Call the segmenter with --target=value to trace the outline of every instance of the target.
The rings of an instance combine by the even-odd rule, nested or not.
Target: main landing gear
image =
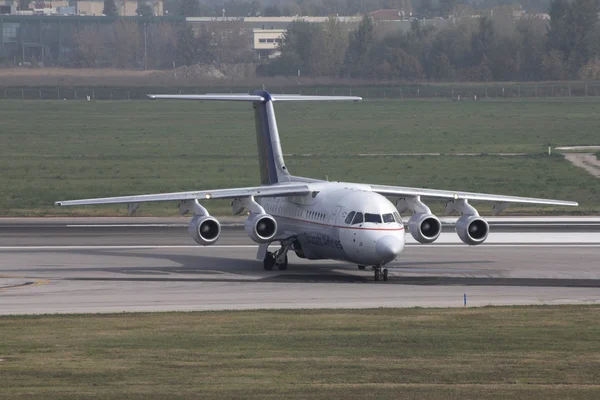
[[[263,264],[265,270],[270,271],[276,267],[280,270],[286,270],[288,266],[288,261],[287,252],[293,249],[294,238],[290,238],[281,241],[281,245],[280,249],[274,252],[267,252],[264,259]]]

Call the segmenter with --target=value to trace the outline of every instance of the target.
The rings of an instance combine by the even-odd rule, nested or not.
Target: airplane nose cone
[[[376,250],[379,256],[383,259],[384,263],[388,263],[392,261],[402,252],[403,248],[403,244],[401,240],[393,236],[385,236],[377,240],[376,245]]]

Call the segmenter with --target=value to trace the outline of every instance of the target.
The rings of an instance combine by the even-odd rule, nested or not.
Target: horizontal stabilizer
[[[160,99],[189,100],[224,101],[241,101],[260,102],[265,101],[265,97],[257,95],[239,94],[215,94],[193,95],[159,95],[149,94],[147,95],[151,100]]]
[[[279,95],[261,91],[259,95],[255,94],[251,95],[247,94],[217,94],[219,93],[196,95],[175,95],[163,94],[159,95],[151,94],[146,95],[152,100],[161,99],[184,100],[217,101],[238,101],[261,102],[265,102],[269,100],[274,101],[359,101],[363,98],[354,96],[324,96],[302,95],[283,94]]]

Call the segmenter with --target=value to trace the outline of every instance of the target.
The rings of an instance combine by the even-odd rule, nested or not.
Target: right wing
[[[73,200],[57,201],[54,205],[61,206],[92,205],[107,204],[134,203],[168,201],[204,200],[217,199],[225,199],[244,198],[252,196],[257,197],[274,197],[303,196],[309,194],[311,188],[306,184],[279,184],[281,185],[250,187],[209,190],[139,195]]]

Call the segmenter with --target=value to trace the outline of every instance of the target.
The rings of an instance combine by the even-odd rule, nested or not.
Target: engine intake
[[[192,218],[188,226],[188,231],[190,235],[198,244],[206,246],[214,244],[219,238],[221,231],[220,223],[213,216],[201,216],[197,215]]]
[[[469,245],[478,245],[482,243],[487,239],[489,232],[489,226],[486,221],[478,216],[472,215],[464,215],[457,220],[455,229],[462,242]]]
[[[252,214],[245,220],[245,229],[250,238],[257,243],[268,243],[277,234],[277,222],[270,214]]]
[[[440,220],[435,216],[431,214],[415,214],[409,219],[408,224],[409,230],[414,239],[420,243],[426,244],[434,242],[440,235],[442,228]]]

